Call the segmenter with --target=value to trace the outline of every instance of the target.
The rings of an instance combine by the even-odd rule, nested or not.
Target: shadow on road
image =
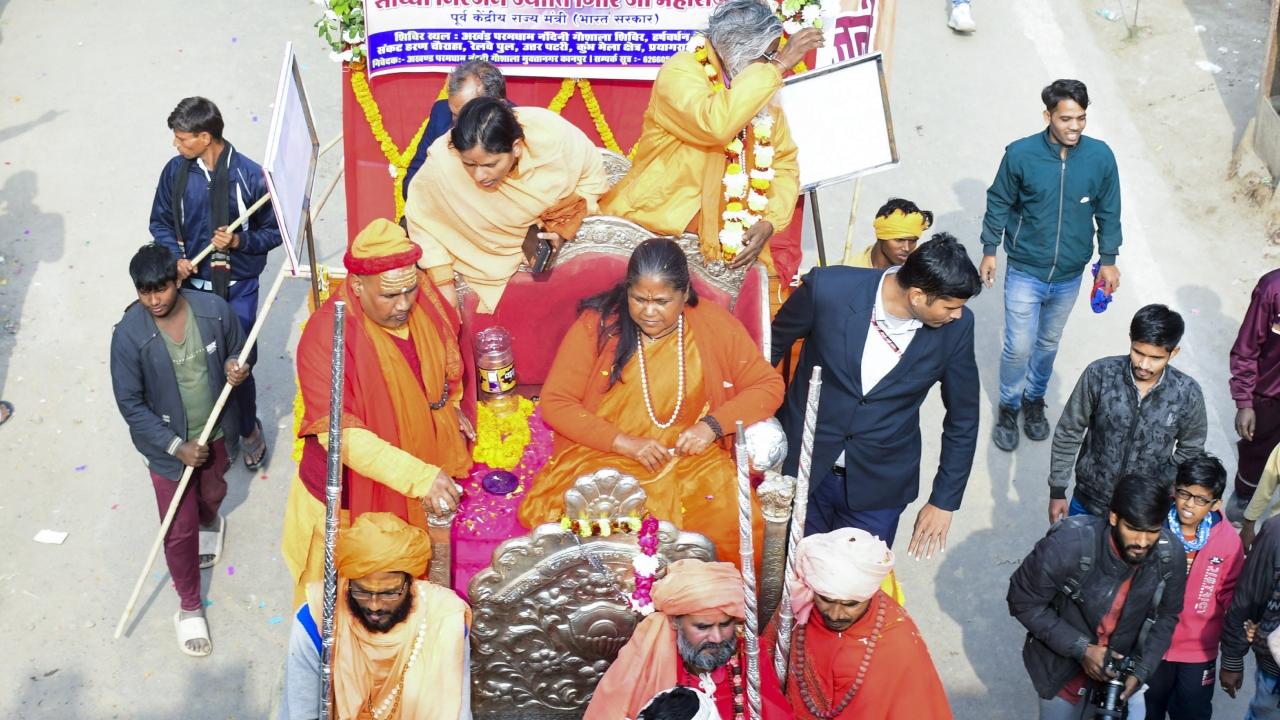
[[[44,212],[35,204],[38,188],[37,174],[30,170],[22,170],[8,178],[0,189],[0,259],[0,329],[0,396],[2,398],[10,360],[16,345],[16,336],[20,328],[25,302],[40,263],[53,263],[62,259],[64,246],[64,221],[62,215]]]

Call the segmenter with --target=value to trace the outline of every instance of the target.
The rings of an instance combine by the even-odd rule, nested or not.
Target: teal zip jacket
[[[1062,146],[1054,141],[1047,130],[1008,144],[995,178],[988,191],[981,239],[984,256],[994,256],[1003,240],[1011,266],[1046,282],[1060,282],[1080,276],[1094,255],[1095,224],[1100,264],[1114,265],[1122,240],[1120,183],[1114,155],[1105,142],[1082,135],[1076,147],[1069,147],[1065,161],[1060,154]]]

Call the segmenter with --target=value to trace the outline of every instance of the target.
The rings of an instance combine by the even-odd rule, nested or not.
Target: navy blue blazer
[[[815,435],[811,491],[823,480],[841,452],[845,451],[846,487],[850,509],[869,510],[906,506],[919,496],[921,441],[919,409],[933,385],[941,381],[942,398],[946,408],[939,469],[933,482],[929,503],[948,512],[959,508],[976,449],[979,415],[979,381],[974,354],[974,318],[966,306],[960,318],[936,329],[925,325],[917,331],[898,364],[868,394],[861,386],[861,358],[868,338],[876,291],[883,271],[839,266],[812,270],[780,310],[772,325],[772,363],[777,364],[797,340],[805,339],[797,368],[778,416],[790,441],[783,472],[794,476],[797,470],[809,380],[815,364],[823,368],[819,411]]]

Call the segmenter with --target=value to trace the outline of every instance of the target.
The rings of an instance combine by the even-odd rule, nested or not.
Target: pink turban
[[[883,541],[864,530],[851,528],[842,528],[831,532],[805,537],[798,545],[795,565],[796,575],[791,577],[791,602],[796,621],[802,624],[807,622],[815,594],[835,600],[863,602],[873,596],[894,565],[894,554]]]

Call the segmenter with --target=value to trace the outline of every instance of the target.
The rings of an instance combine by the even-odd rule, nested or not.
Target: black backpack
[[[1156,553],[1160,568],[1160,578],[1157,584],[1150,607],[1136,641],[1136,646],[1140,652],[1150,631],[1156,620],[1158,611],[1167,582],[1177,566],[1175,562],[1185,562],[1185,556],[1179,557],[1167,538],[1162,535],[1156,542]],[[1065,601],[1070,601],[1082,607],[1082,591],[1092,572],[1095,559],[1093,555],[1101,542],[1094,542],[1092,547],[1085,550],[1078,559],[1076,571],[1066,578],[1058,591],[1059,602],[1055,604],[1055,608],[1060,610]],[[1048,534],[1052,534],[1060,528],[1077,528],[1089,525],[1094,518],[1089,515],[1077,515],[1060,520],[1051,527]]]

